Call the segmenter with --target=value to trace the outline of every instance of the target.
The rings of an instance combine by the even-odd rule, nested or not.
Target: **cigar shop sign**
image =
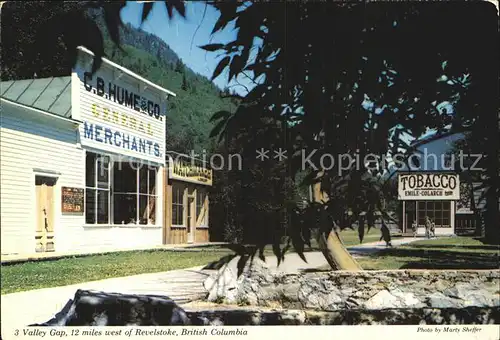
[[[441,173],[414,173],[410,174],[398,174],[398,200],[456,200],[460,199],[460,188],[459,177],[457,174]]]
[[[213,174],[211,169],[193,164],[193,163],[187,160],[169,159],[169,178],[172,179],[199,184],[206,185],[212,185],[212,176]]]

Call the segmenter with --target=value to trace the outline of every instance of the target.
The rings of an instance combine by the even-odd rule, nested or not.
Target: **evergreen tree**
[[[181,89],[185,91],[188,91],[190,88],[190,86],[188,82],[185,74],[183,74]]]
[[[175,72],[182,73],[180,74],[185,73],[185,67],[183,63],[180,59],[178,59],[175,66]]]

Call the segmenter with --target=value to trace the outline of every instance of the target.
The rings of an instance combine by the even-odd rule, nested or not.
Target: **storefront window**
[[[425,224],[425,216],[427,216],[434,222],[436,227],[450,227],[450,201],[425,201],[423,202],[418,202],[418,209],[419,225],[424,226]]]
[[[196,209],[196,220],[198,221],[198,225],[204,227],[208,226],[208,216],[207,211],[205,208],[205,199],[206,201],[207,194],[204,188],[197,188]]]
[[[110,185],[110,178],[109,174],[110,164],[110,159],[106,156],[102,156],[92,153],[86,153],[86,179],[85,202],[85,218],[87,224],[109,224],[109,219]]]
[[[131,162],[115,162],[113,168],[113,218],[114,224],[137,224],[137,171],[138,167],[137,163]]]
[[[184,192],[184,186],[178,183],[174,183],[172,187],[172,225],[178,226],[182,226],[184,223],[184,218],[183,220],[184,214],[183,204]]]
[[[157,190],[156,189],[158,168],[135,162],[111,162],[109,157],[87,152],[86,157],[86,173],[85,210],[86,224],[109,224],[111,219],[114,224],[143,224],[156,225]]]
[[[113,219],[115,224],[155,224],[156,220],[156,203],[157,199],[156,192],[156,182],[157,168],[134,162],[115,162],[113,168],[113,181],[114,185],[113,200]]]

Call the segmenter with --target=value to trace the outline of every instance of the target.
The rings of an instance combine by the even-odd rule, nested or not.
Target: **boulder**
[[[435,308],[458,308],[462,307],[461,300],[457,299],[451,298],[439,292],[435,292],[428,296],[427,301],[428,306]]]
[[[371,310],[376,309],[398,308],[402,306],[401,301],[387,290],[382,290],[376,294],[367,301],[365,302],[364,307]]]
[[[73,300],[69,300],[61,312],[60,312],[52,319],[41,324],[31,325],[32,326],[128,326],[132,325],[141,326],[154,326],[187,325],[190,321],[184,310],[180,307],[171,299],[167,296],[147,295],[139,295],[110,293],[87,290],[77,290]]]
[[[259,302],[275,298],[275,295],[279,295],[278,291],[274,291],[274,283],[277,273],[269,269],[269,266],[262,260],[255,258],[246,262],[239,276],[238,275],[238,265],[241,257],[236,257],[224,265],[214,274],[208,277],[203,284],[208,293],[207,300],[210,302],[224,301],[228,303],[243,303],[258,304]]]

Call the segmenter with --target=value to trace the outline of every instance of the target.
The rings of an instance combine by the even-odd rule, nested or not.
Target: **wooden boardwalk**
[[[143,274],[125,278],[120,278],[108,279],[107,282],[99,281],[104,284],[96,284],[94,289],[92,283],[89,284],[90,289],[121,293],[132,294],[167,295],[175,301],[181,304],[195,300],[203,299],[207,293],[203,286],[203,282],[213,271],[208,271],[198,268],[196,269],[178,270],[160,273]]]

